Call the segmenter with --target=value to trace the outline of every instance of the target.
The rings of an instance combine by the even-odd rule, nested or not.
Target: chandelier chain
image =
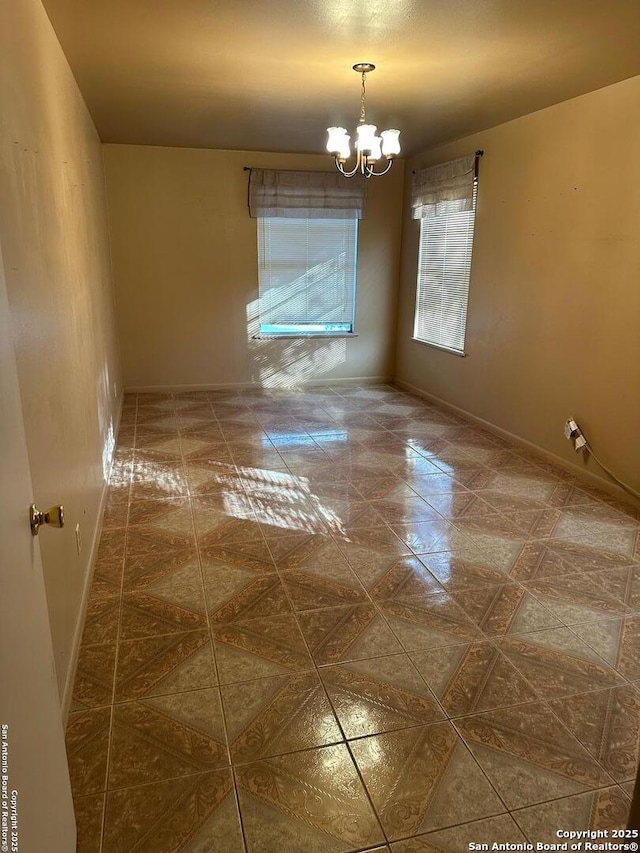
[[[365,110],[365,90],[366,72],[362,71],[362,76],[361,102],[360,119],[360,123],[365,123],[366,119]]]

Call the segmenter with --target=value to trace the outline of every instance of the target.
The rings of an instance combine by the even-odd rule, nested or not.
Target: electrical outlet
[[[581,432],[574,438],[574,447],[577,452],[584,447],[586,447],[587,442],[582,433]]]
[[[575,420],[570,417],[566,422],[564,428],[564,434],[567,439],[572,441],[576,452],[587,446],[587,443],[581,429]]]
[[[577,423],[573,418],[569,418],[566,422],[564,428],[564,434],[567,439],[571,439],[581,432]]]
[[[75,527],[75,534],[76,540],[77,554],[80,555],[81,553],[81,542],[80,525],[78,522]]]

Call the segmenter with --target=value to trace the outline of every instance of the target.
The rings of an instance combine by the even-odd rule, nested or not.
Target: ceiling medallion
[[[327,129],[328,135],[327,150],[333,155],[337,169],[347,178],[360,173],[367,178],[386,174],[392,168],[394,157],[400,153],[399,135],[400,131],[393,129],[382,131],[380,136],[376,136],[376,125],[366,124],[365,97],[366,75],[376,69],[374,64],[363,62],[353,66],[353,70],[361,75],[361,100],[360,119],[356,131],[356,164],[350,171],[344,166],[351,155],[350,137],[343,127],[331,127]],[[386,160],[386,167],[380,171],[375,171],[374,164],[384,156]]]

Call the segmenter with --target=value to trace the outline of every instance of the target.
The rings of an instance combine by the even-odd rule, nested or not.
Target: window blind
[[[365,179],[360,175],[348,180],[336,170],[329,172],[319,172],[251,169],[249,184],[249,210],[252,218],[334,218],[338,219],[363,218],[365,198]]]
[[[437,215],[428,215],[420,219],[421,224],[414,336],[418,340],[462,354],[464,347],[477,189],[474,184],[472,209],[467,211],[442,212]]]
[[[262,334],[283,334],[353,332],[355,307],[357,224],[356,218],[334,219],[259,217],[258,222],[258,257],[260,330]]]

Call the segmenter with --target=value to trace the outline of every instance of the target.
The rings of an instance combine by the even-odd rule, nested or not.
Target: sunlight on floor
[[[262,469],[239,467],[239,480],[233,491],[225,492],[224,499],[225,511],[230,515],[240,518],[252,518],[257,517],[258,521],[275,527],[309,532],[326,533],[328,528],[331,532],[341,534],[343,529],[341,520],[334,512],[323,506],[321,500],[311,492],[308,479],[301,477],[297,477],[287,473]]]

